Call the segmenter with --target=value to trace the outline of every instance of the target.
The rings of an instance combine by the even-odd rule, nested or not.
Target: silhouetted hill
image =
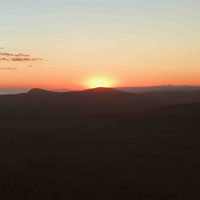
[[[183,117],[190,116],[190,118],[193,117],[197,117],[194,115],[196,115],[200,116],[200,102],[195,103],[181,104],[164,107],[160,109],[155,112],[156,114],[169,115],[178,115]]]
[[[0,96],[0,110],[1,108],[0,118],[3,126],[9,127],[11,122],[13,127],[40,127],[42,126],[47,128],[61,126],[67,126],[67,122],[71,120],[77,120],[84,121],[85,119],[104,120],[122,120],[134,118],[141,116],[153,116],[165,107],[180,104],[189,104],[197,102],[200,102],[200,91],[174,91],[150,92],[137,94],[124,92],[109,88],[96,88],[82,91],[66,92],[61,93],[42,90],[40,89],[34,89],[25,94],[11,95]]]
[[[26,93],[30,91],[31,90],[33,89],[27,88],[0,88],[0,95],[8,95],[17,94]],[[67,92],[70,90],[66,89],[50,89],[47,91],[62,92]]]
[[[113,113],[136,113],[145,112],[153,109],[157,109],[164,106],[179,104],[194,103],[200,101],[200,90],[194,91],[165,91],[159,92],[133,93],[129,93],[120,91],[115,89],[107,88],[96,88],[82,91],[66,92],[59,93],[40,89],[31,89],[27,94],[10,95],[0,96],[0,108],[3,110],[45,110],[56,110],[82,113]]]
[[[97,88],[83,91],[58,93],[35,89],[25,94],[0,96],[0,199],[11,200],[48,200],[52,199],[61,200],[65,199],[84,200],[109,200],[114,199],[118,200],[131,199],[151,200],[160,199],[181,200],[185,199],[198,200],[200,196],[200,175],[199,171],[200,143],[199,127],[200,115],[200,91],[180,91],[150,92],[138,94],[124,92],[108,88]]]
[[[112,88],[98,87],[99,88],[94,88],[85,90],[82,92],[91,93],[95,93],[93,94],[98,93],[105,94],[103,93],[107,94],[105,93],[109,94],[108,93],[114,94],[118,93],[116,94],[122,93],[124,92],[117,90],[119,89]]]
[[[55,91],[51,91],[37,88],[34,88],[30,90],[29,89],[28,94],[33,95],[43,95],[48,94],[59,93]]]
[[[165,85],[161,86],[157,86],[143,87],[125,87],[117,88],[122,91],[135,93],[148,92],[152,92],[169,91],[191,91],[200,90],[200,86],[181,85]]]
[[[126,92],[137,93],[149,92],[164,91],[190,91],[199,90],[200,88],[200,86],[181,85],[164,85],[162,86],[158,86],[140,87],[123,87],[115,88],[115,89]],[[0,88],[0,95],[16,94],[25,93],[33,89],[23,88]],[[62,92],[67,92],[71,90],[66,89],[45,89],[49,91]]]

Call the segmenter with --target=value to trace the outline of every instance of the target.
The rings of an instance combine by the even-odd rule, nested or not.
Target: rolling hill
[[[70,111],[73,112],[83,113],[114,112],[122,112],[139,113],[148,111],[153,109],[157,109],[164,106],[179,104],[194,103],[200,101],[200,90],[194,91],[167,91],[157,92],[135,93],[131,93],[120,91],[116,89],[106,88],[96,88],[82,91],[68,92],[64,92],[60,93],[38,89],[33,89],[26,93],[15,95],[8,95],[0,96],[0,107],[2,111],[5,110],[44,110]]]
[[[151,92],[137,94],[124,92],[115,89],[103,88],[74,92],[59,93],[36,89],[24,94],[0,96],[0,119],[1,123],[0,130],[0,199],[25,200],[73,199],[110,200],[138,199],[145,200],[163,199],[178,200],[188,199],[195,200],[199,199],[200,195],[199,187],[200,183],[199,163],[200,149],[199,145],[200,141],[199,129],[200,111],[200,91],[173,91]]]

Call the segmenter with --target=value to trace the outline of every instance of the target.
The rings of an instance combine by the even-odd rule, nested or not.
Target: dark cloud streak
[[[42,59],[40,58],[13,58],[8,61],[19,62],[23,62],[30,61],[28,62],[33,61],[42,61]]]
[[[0,52],[0,61],[18,62],[32,62],[36,61],[40,61],[44,60],[40,58],[36,58],[29,56],[31,55],[25,54],[20,53],[16,54],[4,52]],[[4,48],[0,47],[0,51],[1,50]]]
[[[17,68],[13,67],[0,67],[0,70],[17,70]]]
[[[0,53],[0,56],[6,56],[11,57],[9,56],[18,57],[30,57],[30,55],[19,53],[19,54],[5,53]]]
[[[4,58],[0,58],[0,61],[4,61],[17,62],[32,62],[37,61],[41,61],[44,59],[38,58],[10,58],[12,59]]]
[[[0,61],[11,61],[7,58],[0,58]]]
[[[40,58],[10,58],[12,59],[6,58],[0,58],[0,61],[17,62],[31,62],[38,61],[42,61],[42,59]]]

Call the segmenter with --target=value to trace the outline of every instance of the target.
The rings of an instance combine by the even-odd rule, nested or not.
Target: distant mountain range
[[[81,113],[88,114],[93,114],[102,113],[106,114],[125,113],[141,113],[152,110],[167,106],[179,104],[184,104],[200,102],[200,90],[190,91],[192,90],[186,91],[181,90],[173,91],[159,91],[139,93],[133,93],[121,91],[116,89],[108,88],[95,88],[81,91],[61,92],[49,91],[41,89],[31,89],[29,92],[20,94],[12,95],[2,95],[0,98],[0,106],[1,110],[19,110],[17,111],[26,110],[43,110],[66,111],[81,114]]]
[[[81,91],[57,92],[38,89],[32,89],[26,93],[11,95],[4,95],[0,96],[0,111],[1,109],[0,118],[3,126],[9,127],[11,122],[13,127],[22,127],[26,126],[30,127],[45,126],[45,128],[51,127],[51,125],[56,127],[61,126],[67,126],[69,119],[73,121],[82,121],[86,119],[104,119],[102,120],[110,119],[127,119],[144,116],[151,116],[163,114],[178,114],[186,111],[193,116],[193,113],[199,111],[200,105],[200,90],[186,91],[182,90],[170,91],[160,91],[137,93],[126,92],[110,88],[97,88]]]
[[[0,95],[16,94],[26,93],[32,89],[30,88],[0,88]],[[70,90],[64,89],[49,89],[49,91],[61,92],[65,92]]]
[[[148,92],[165,91],[190,91],[199,90],[200,88],[200,86],[196,86],[182,85],[166,85],[162,86],[158,86],[142,87],[124,87],[114,88],[116,89],[127,92],[136,93]],[[26,93],[32,89],[33,88],[0,88],[0,95],[15,94]],[[49,91],[62,92],[67,92],[71,90],[66,89],[46,89]]]
[[[40,89],[32,89],[27,93],[12,95],[0,95],[0,189],[0,200],[19,200],[72,199],[76,200],[80,199],[109,200],[114,199],[118,200],[125,199],[160,199],[181,200],[185,199],[198,200],[200,195],[199,187],[200,183],[199,163],[200,151],[200,90],[155,91],[139,93],[131,93],[109,88],[97,88],[89,90],[59,93]]]
[[[122,87],[117,89],[128,92],[132,92],[136,93],[141,92],[146,92],[163,91],[190,91],[199,90],[200,88],[200,86],[196,86],[182,85],[166,85],[162,86],[158,86],[144,87]]]
[[[14,94],[25,93],[29,91],[31,89],[23,88],[0,88],[0,95]]]

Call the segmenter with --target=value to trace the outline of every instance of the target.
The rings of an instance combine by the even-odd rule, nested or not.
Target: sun
[[[113,87],[113,81],[111,79],[103,77],[101,77],[97,78],[89,79],[87,82],[87,87],[90,88],[107,87],[105,88],[112,87]]]

